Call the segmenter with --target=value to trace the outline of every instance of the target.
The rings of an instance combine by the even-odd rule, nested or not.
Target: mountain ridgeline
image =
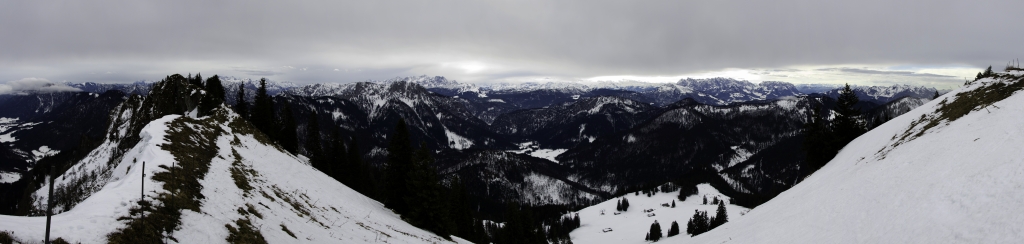
[[[156,120],[178,125],[176,131],[192,131],[197,134],[167,139],[170,146],[180,139],[216,141],[223,138],[238,148],[240,135],[248,135],[292,161],[301,162],[359,194],[377,200],[401,215],[403,220],[447,239],[448,234],[475,242],[511,243],[511,233],[536,234],[551,241],[568,240],[568,230],[546,232],[533,223],[559,221],[559,214],[630,192],[649,189],[670,182],[686,187],[708,182],[743,205],[753,207],[795,185],[821,166],[807,159],[824,156],[808,154],[809,142],[841,132],[823,128],[819,134],[807,134],[814,122],[828,128],[838,119],[867,130],[931,100],[936,90],[906,86],[850,88],[804,95],[794,85],[783,82],[755,83],[724,78],[683,80],[670,84],[630,83],[542,83],[478,85],[425,76],[343,84],[313,84],[303,86],[264,80],[212,77],[205,79],[198,75],[171,75],[158,82],[141,81],[130,84],[68,84],[81,92],[0,95],[0,169],[0,210],[3,214],[39,216],[49,207],[66,213],[102,190],[108,183],[127,179],[136,162],[125,163],[147,141]],[[152,237],[160,235],[129,223],[108,238]],[[41,200],[52,168],[59,177],[51,207]],[[150,203],[169,200],[160,196],[141,203],[134,211],[184,211]],[[197,193],[204,187],[200,180],[167,186],[173,192]],[[509,224],[503,228],[481,225],[485,219]],[[171,214],[156,217],[172,223],[183,216]],[[236,223],[230,229],[241,231],[246,224]],[[208,150],[222,158],[232,153]],[[45,140],[57,137],[75,140]],[[188,196],[203,199],[202,194]]]

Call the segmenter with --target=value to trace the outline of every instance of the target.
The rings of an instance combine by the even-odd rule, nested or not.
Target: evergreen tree
[[[298,149],[297,127],[291,107],[290,102],[286,99],[284,99],[282,107],[282,114],[280,115],[281,123],[278,142],[287,152],[294,154],[298,153],[297,149]]]
[[[716,227],[720,226],[725,223],[728,222],[728,218],[725,206],[724,207],[724,202],[719,202],[715,217],[714,218],[714,223],[710,224],[712,229]]]
[[[616,210],[621,212],[622,210],[622,206],[621,199],[616,201],[618,202],[617,203]]]
[[[832,129],[838,142],[833,148],[836,152],[848,143],[865,132],[863,125],[858,119],[861,114],[859,110],[854,107],[859,101],[859,99],[847,83],[844,89],[840,93],[835,110],[836,115],[832,122]],[[829,160],[836,155],[831,153]]]
[[[690,236],[694,235],[695,232],[696,234],[696,228],[695,223],[693,218],[692,218],[687,222],[687,226],[686,233],[692,235]]]
[[[624,197],[623,196],[622,203],[622,211],[628,211],[629,206],[630,206],[628,201],[629,200]]]
[[[940,96],[939,92],[936,90],[932,99],[934,100],[935,99],[939,98]]]
[[[387,188],[385,200],[386,206],[394,210],[400,214],[405,214],[408,208],[402,199],[408,193],[405,191],[406,179],[409,169],[412,163],[412,149],[409,132],[404,119],[400,119],[396,126],[394,131],[390,138],[388,150],[388,158],[386,168],[385,183]]]
[[[676,207],[676,203],[675,200],[672,200],[671,204],[671,208],[675,208]]]
[[[675,221],[673,221],[667,234],[668,237],[671,237],[679,234],[680,232],[679,226],[677,222]]]
[[[539,231],[535,223],[531,212],[521,210],[516,204],[508,204],[504,214],[505,226],[498,232],[495,244],[520,244],[545,243],[545,239],[543,231]]]
[[[863,126],[858,119],[860,116],[860,110],[854,108],[860,100],[850,87],[848,83],[840,92],[839,99],[836,104],[836,117],[833,121],[833,129],[844,146],[852,140],[864,132]]]
[[[246,102],[245,95],[244,83],[240,83],[239,86],[236,99],[236,104],[235,108],[237,113],[242,117],[248,119],[249,115],[248,103]]]
[[[196,86],[201,88],[205,88],[203,83],[201,75],[198,72],[197,75],[193,77],[189,80],[190,83]]]
[[[306,129],[306,141],[305,145],[308,156],[312,165],[321,171],[327,173],[331,171],[323,161],[322,152],[322,143],[320,139],[320,129],[318,117],[315,110],[312,110],[308,118],[308,123]]]
[[[353,137],[348,147],[347,155],[348,157],[348,164],[350,168],[349,173],[351,177],[352,187],[357,191],[368,196],[376,196],[375,192],[372,192],[372,181],[369,175],[369,168],[362,162],[362,155],[359,149],[359,146],[357,138]]]
[[[854,106],[860,101],[851,87],[847,84],[840,92],[835,109],[834,108],[835,115],[830,124],[827,122],[822,114],[818,113],[819,108],[812,109],[812,114],[804,128],[803,133],[805,137],[804,148],[807,154],[806,163],[808,167],[807,174],[811,173],[822,167],[829,161],[848,143],[857,137],[866,132],[865,124],[860,121],[861,112]]]
[[[274,127],[275,127],[275,117],[272,97],[268,95],[266,85],[266,78],[261,78],[255,97],[255,101],[251,117],[251,120],[256,128],[268,135],[271,138],[277,138]]]
[[[802,132],[805,138],[803,145],[806,155],[805,163],[807,166],[806,175],[820,168],[832,158],[835,154],[834,144],[836,144],[835,139],[826,123],[826,121],[820,112],[823,108],[816,106],[812,106],[811,113],[808,118],[808,122],[805,124]]]
[[[349,167],[347,163],[348,158],[344,141],[340,134],[340,129],[335,129],[331,138],[333,148],[332,150],[332,157],[331,161],[333,165],[329,168],[333,169],[329,174],[337,180],[351,187],[350,176],[347,174]]]
[[[710,230],[712,221],[707,215],[707,211],[699,211],[695,210],[693,217],[689,221],[687,225],[687,233],[693,236],[701,234]]]
[[[451,234],[455,235],[475,243],[483,243],[487,242],[487,237],[483,230],[482,226],[476,221],[472,214],[473,210],[470,204],[470,200],[468,191],[465,187],[460,178],[456,177],[451,181],[451,191],[452,195],[450,198],[450,215],[455,226]]]
[[[579,228],[581,226],[581,222],[578,213],[576,213],[573,220],[575,225],[575,228]]]
[[[223,104],[225,97],[225,91],[219,78],[217,75],[215,75],[206,80],[205,89],[206,93],[200,102],[200,115],[203,116],[209,115],[210,111],[214,109]]]
[[[433,165],[433,160],[425,143],[422,143],[420,147],[416,152],[412,161],[411,168],[408,170],[405,183],[406,193],[403,197],[407,208],[407,213],[403,214],[403,219],[406,219],[409,223],[431,231],[440,236],[444,237],[448,237],[451,232],[453,225],[449,216],[449,211],[443,195],[443,190],[439,183],[436,171]]]
[[[659,223],[655,220],[653,224],[651,225],[649,233],[649,240],[652,241],[658,241],[663,235],[662,236],[662,231]]]

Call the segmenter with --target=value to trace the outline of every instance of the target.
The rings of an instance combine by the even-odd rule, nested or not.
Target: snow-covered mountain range
[[[194,85],[170,86],[163,82],[137,82],[130,84],[67,84],[83,92],[0,95],[0,160],[0,192],[6,192],[0,203],[3,213],[36,216],[47,206],[45,192],[47,170],[36,165],[59,165],[53,205],[62,220],[75,225],[86,219],[99,224],[71,232],[64,238],[92,242],[130,232],[135,211],[153,206],[131,200],[134,184],[146,182],[149,203],[166,202],[165,195],[176,191],[173,184],[152,175],[173,174],[177,163],[187,162],[174,147],[188,147],[190,154],[210,156],[208,165],[197,165],[199,191],[190,198],[203,200],[180,210],[183,227],[166,233],[178,242],[211,242],[255,225],[275,226],[273,230],[260,230],[264,238],[278,242],[347,242],[336,235],[343,232],[357,242],[380,241],[381,235],[396,239],[390,242],[447,241],[406,224],[375,202],[309,166],[311,135],[359,143],[356,157],[367,162],[369,175],[375,177],[387,167],[389,139],[400,119],[406,123],[412,141],[431,150],[442,183],[463,183],[480,218],[501,218],[500,211],[509,205],[564,212],[680,178],[693,179],[715,189],[704,193],[729,195],[737,207],[752,208],[804,179],[801,129],[812,108],[832,109],[836,100],[829,93],[805,95],[793,84],[769,81],[757,83],[726,78],[686,79],[670,84],[630,82],[560,82],[481,85],[457,82],[436,75],[352,83],[297,85],[286,82],[267,81],[267,90],[274,102],[275,120],[292,119],[297,126],[272,130],[297,129],[296,150],[288,149],[255,130],[232,110],[239,84],[243,85],[247,104],[253,102],[259,80],[222,77],[226,105],[211,116],[195,109],[207,92]],[[875,126],[928,102],[935,90],[906,86],[856,88],[865,99],[859,106],[868,125]],[[15,237],[34,236],[38,231],[0,224],[0,230],[14,230]],[[362,218],[361,231],[335,224],[343,219],[355,221]],[[35,217],[9,217],[10,223],[31,224],[40,221]],[[355,211],[384,212],[379,217],[360,217]],[[351,200],[361,203],[348,208],[333,203]],[[140,162],[147,162],[147,178],[141,178]],[[241,175],[250,178],[245,188],[237,180]],[[82,139],[53,142],[54,137]]]
[[[1012,71],[980,79],[929,102],[866,133],[844,147],[838,155],[822,168],[775,198],[737,217],[730,211],[729,222],[706,233],[692,237],[686,234],[665,238],[659,242],[676,243],[1015,243],[1024,236],[1019,230],[1024,228],[1024,211],[1016,207],[1024,200],[1018,192],[1024,184],[1022,159],[1024,155],[1018,148],[1024,131],[1019,122],[1024,115],[1024,93],[1024,71]],[[595,240],[591,243],[644,243],[640,238],[647,229],[631,228],[632,239],[624,240],[614,239],[616,235],[595,231],[599,228],[620,223],[608,217],[589,216],[594,210],[585,210],[580,214],[585,226],[596,226],[591,228],[581,228],[572,233],[574,241]],[[664,220],[658,209],[658,220],[686,222],[691,215],[681,213]],[[598,205],[608,209],[606,202]]]

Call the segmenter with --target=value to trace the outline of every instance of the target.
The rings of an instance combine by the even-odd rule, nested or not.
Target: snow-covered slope
[[[683,202],[677,199],[680,190],[657,193],[649,197],[644,194],[637,195],[630,193],[622,197],[609,200],[583,209],[573,214],[579,214],[581,226],[569,234],[574,243],[616,244],[635,243],[650,243],[643,239],[653,222],[658,221],[663,233],[667,233],[674,220],[680,225],[680,236],[686,235],[686,223],[696,211],[705,211],[710,215],[714,215],[718,205],[711,204],[713,198],[728,199],[728,197],[722,194],[709,184],[699,184],[697,188],[697,194],[689,196]],[[726,204],[726,210],[730,221],[741,218],[750,209],[730,204]],[[616,205],[622,198],[626,198],[630,205],[629,210],[622,212],[616,211]],[[676,207],[671,207],[671,201],[676,201]],[[705,196],[709,203],[703,205]],[[669,207],[662,206],[669,203]],[[653,211],[643,211],[652,209]]]
[[[253,230],[271,243],[368,243],[372,242],[405,243],[449,242],[430,233],[409,225],[381,204],[354,191],[313,168],[298,158],[266,143],[266,138],[223,106],[218,112],[211,116],[199,118],[177,115],[168,115],[148,123],[139,133],[140,141],[109,169],[111,175],[101,189],[71,209],[53,216],[53,235],[72,242],[107,243],[108,234],[121,232],[141,217],[129,211],[138,207],[140,192],[144,192],[146,201],[157,202],[154,206],[174,206],[164,202],[171,195],[187,198],[174,203],[189,202],[189,195],[167,191],[191,179],[168,180],[176,170],[193,170],[197,173],[192,175],[201,187],[198,197],[192,198],[198,202],[197,210],[179,206],[181,224],[168,235],[172,243],[225,243],[232,229]],[[43,236],[45,217],[0,216],[0,230],[11,231],[14,237],[23,240],[37,240]],[[89,172],[89,168],[107,166],[103,160],[77,165],[66,173]],[[209,161],[199,160],[198,165],[206,163],[206,167],[189,168],[185,162],[202,154],[205,149],[211,152]],[[61,176],[56,180],[60,185],[67,177]],[[36,197],[46,197],[41,189]],[[131,220],[118,220],[127,216]]]
[[[1021,71],[1010,75],[1000,74],[998,78],[986,78],[943,96],[886,123],[851,142],[828,164],[796,186],[738,219],[693,239],[685,236],[669,238],[661,241],[671,243],[1019,243],[1024,236],[1024,209],[1019,207],[1024,201],[1024,153],[1019,149],[1024,140],[1024,129],[1020,122],[1024,117],[1024,95],[1016,91],[1023,87]]]

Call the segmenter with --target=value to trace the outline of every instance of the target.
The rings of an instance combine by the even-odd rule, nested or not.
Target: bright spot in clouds
[[[445,63],[440,66],[445,67],[449,67],[458,69],[463,71],[463,72],[468,74],[477,73],[484,70],[484,69],[489,68],[485,64],[475,61],[471,61],[467,62],[459,62]]]

